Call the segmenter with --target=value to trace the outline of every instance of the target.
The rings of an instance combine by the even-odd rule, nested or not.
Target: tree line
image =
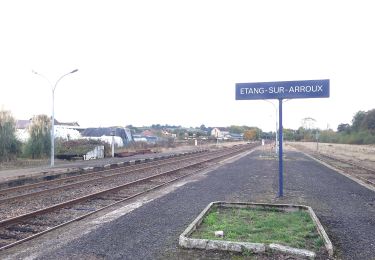
[[[34,116],[31,120],[31,124],[28,128],[28,132],[30,137],[25,144],[17,139],[16,132],[16,121],[10,111],[0,110],[0,162],[9,161],[20,157],[36,159],[37,158],[44,158],[50,156],[51,142],[51,121],[49,117],[45,115]],[[296,130],[290,129],[283,129],[284,140],[295,141],[316,141],[330,143],[363,144],[375,144],[375,109],[367,111],[358,111],[353,117],[351,124],[343,123],[338,125],[337,132],[331,129],[321,130],[317,128],[312,128],[307,124]],[[273,139],[275,133],[271,132],[267,133],[256,127],[240,126],[233,125],[224,129],[231,133],[243,134],[245,140]],[[194,131],[188,134],[197,137],[200,135],[210,135],[211,128],[202,125]],[[166,128],[173,129],[177,137],[186,135],[180,126],[158,125],[154,125],[155,128]]]
[[[51,143],[51,121],[47,115],[41,115],[35,116],[31,119],[31,123],[28,129],[30,137],[26,143],[23,143],[17,139],[16,132],[16,121],[10,111],[0,110],[0,162],[13,160],[20,156],[34,159],[38,158],[42,158],[50,155]]]
[[[284,136],[284,140],[297,141],[316,141],[328,143],[358,144],[375,144],[375,109],[367,111],[358,111],[353,117],[351,124],[343,123],[339,124],[336,131],[331,129],[321,130],[316,128],[310,129],[312,128],[301,127],[297,130],[289,129],[283,129]]]

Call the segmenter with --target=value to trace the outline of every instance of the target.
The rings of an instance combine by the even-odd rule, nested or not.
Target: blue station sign
[[[330,86],[329,79],[322,80],[315,80],[293,81],[264,82],[248,83],[236,83],[236,100],[247,100],[270,99],[284,99],[307,98],[325,98],[329,97],[330,93]]]
[[[283,197],[283,137],[282,110],[283,99],[308,98],[326,98],[330,96],[330,83],[328,78],[323,80],[288,81],[270,82],[242,83],[236,83],[236,100],[250,100],[273,99],[279,99],[279,110],[278,108],[279,116],[279,162],[279,197]]]

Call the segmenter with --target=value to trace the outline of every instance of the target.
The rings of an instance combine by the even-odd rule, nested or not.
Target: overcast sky
[[[27,119],[37,114],[51,114],[51,87],[46,79],[32,73],[32,69],[48,78],[53,85],[61,75],[76,69],[80,71],[63,78],[57,86],[55,94],[55,117],[60,121],[77,121],[83,126],[112,126],[164,124],[188,126],[219,126],[240,125],[257,126],[266,131],[275,129],[275,107],[266,101],[235,101],[235,82],[252,82],[330,79],[331,98],[290,100],[284,104],[284,128],[296,128],[300,127],[302,118],[311,117],[317,121],[316,126],[322,129],[329,127],[336,130],[338,123],[349,123],[356,111],[375,109],[375,40],[374,33],[375,15],[372,1],[278,1],[221,1],[217,0],[161,1],[78,1],[37,1],[33,0],[21,1],[0,1],[0,107],[11,111],[16,119]]]

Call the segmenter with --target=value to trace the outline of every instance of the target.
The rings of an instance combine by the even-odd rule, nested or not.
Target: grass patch
[[[324,244],[322,239],[316,230],[315,226],[308,212],[304,211],[287,212],[276,210],[234,208],[219,207],[215,206],[205,217],[199,227],[192,233],[191,237],[194,238],[245,242],[262,243],[276,243],[297,248],[306,249],[316,251]],[[215,237],[214,232],[219,230],[224,231],[224,238]]]

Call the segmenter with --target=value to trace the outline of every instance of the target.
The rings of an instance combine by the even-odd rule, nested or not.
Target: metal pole
[[[112,135],[112,158],[114,158],[114,145],[115,147],[114,142],[114,135]]]
[[[51,137],[51,161],[50,166],[53,167],[54,165],[54,120],[55,122],[54,113],[54,96],[55,88],[53,88],[52,91],[52,120]]]
[[[278,146],[278,136],[277,138],[278,134],[278,130],[277,119],[277,110],[275,106],[275,122],[276,120],[275,125],[276,125],[275,134],[275,151],[276,155],[278,152],[278,148],[277,150]]]
[[[275,109],[275,123],[276,127],[275,131],[276,129],[275,136],[275,154],[279,153],[278,152],[278,133],[277,118],[277,106],[272,102],[268,100],[264,100],[266,99],[262,100],[272,104]]]
[[[53,167],[54,165],[54,120],[55,122],[54,115],[54,96],[55,90],[60,80],[66,76],[70,74],[74,73],[78,71],[78,69],[76,69],[72,71],[61,76],[56,82],[54,86],[51,83],[45,76],[35,71],[32,71],[33,73],[42,77],[47,80],[51,87],[52,91],[52,119],[51,136],[51,162],[50,166]]]
[[[282,114],[282,99],[279,99],[279,197],[283,197],[283,138],[282,140],[283,136]]]

